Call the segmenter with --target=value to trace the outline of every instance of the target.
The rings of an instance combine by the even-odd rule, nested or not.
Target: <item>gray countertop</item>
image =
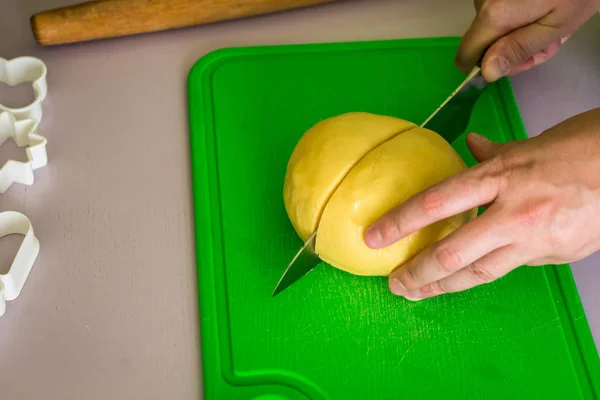
[[[149,35],[44,49],[35,46],[27,22],[33,12],[73,2],[68,0],[3,0],[0,4],[0,58],[32,55],[44,59],[49,69],[49,96],[44,105],[45,116],[39,131],[48,138],[49,166],[36,172],[36,183],[30,187],[16,185],[0,198],[0,210],[21,211],[31,218],[43,248],[20,298],[8,304],[6,315],[0,319],[0,397],[7,400],[36,399],[201,399],[201,377],[197,297],[188,142],[186,79],[193,62],[212,50],[232,46],[381,39],[409,37],[461,35],[473,16],[471,1],[422,0],[350,1],[282,14]],[[527,130],[533,135],[576,113],[600,106],[600,16],[577,33],[552,62],[512,79]],[[596,342],[600,344],[600,256],[592,256],[572,266]],[[8,88],[0,83],[0,101],[27,102],[27,87]],[[0,269],[10,261],[9,252],[19,244],[13,240],[0,241]],[[24,154],[3,145],[0,161]]]

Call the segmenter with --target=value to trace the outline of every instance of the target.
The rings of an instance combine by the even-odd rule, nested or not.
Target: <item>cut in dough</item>
[[[288,164],[284,187],[284,201],[287,213],[296,231],[305,242],[316,229],[323,210],[330,196],[355,164],[371,150],[400,133],[415,127],[413,123],[391,117],[362,113],[350,113],[324,120],[318,123],[305,133],[296,146]]]
[[[421,128],[410,122],[395,118],[363,113],[350,113],[322,121],[305,134],[295,149],[289,164],[284,187],[284,199],[289,218],[301,238],[305,240],[318,228],[316,251],[322,259],[334,267],[356,275],[373,276],[386,276],[419,252],[447,235],[476,216],[477,208],[446,219],[421,230],[384,249],[376,250],[368,248],[364,242],[365,229],[380,217],[415,194],[424,190],[444,179],[466,169],[465,163],[448,142],[434,132]]]

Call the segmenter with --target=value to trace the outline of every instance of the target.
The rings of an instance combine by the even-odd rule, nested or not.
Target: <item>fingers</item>
[[[533,23],[548,14],[547,6],[542,4],[531,6],[524,5],[521,0],[508,0],[504,1],[475,1],[477,14],[471,25],[464,35],[459,46],[455,61],[458,68],[466,74],[472,69],[486,49],[499,39],[516,29]]]
[[[524,63],[510,72],[509,75],[512,76],[528,70],[536,66],[534,57],[532,57]]]
[[[557,41],[548,46],[544,49],[536,54],[525,62],[511,71],[510,75],[515,75],[530,69],[547,61],[553,57],[557,54],[559,50],[561,45],[561,41]]]
[[[471,71],[485,50],[487,48],[506,33],[504,30],[496,29],[488,24],[483,22],[479,14],[464,35],[460,43],[455,60],[455,63],[458,69],[465,73]]]
[[[416,301],[437,296],[444,294],[464,291],[480,285],[490,283],[504,276],[525,263],[522,253],[513,246],[509,245],[497,249],[493,251],[464,268],[449,276],[425,286],[404,296],[409,300]]]
[[[485,137],[481,135],[475,133],[471,133],[466,137],[467,144],[472,154],[478,162],[483,162],[491,158],[497,154],[499,149],[502,147],[502,144],[493,142],[489,140]]]
[[[380,249],[388,246],[416,231],[443,219],[453,216],[482,205],[491,203],[498,195],[500,188],[500,179],[496,176],[482,175],[486,172],[483,168],[474,167],[462,173],[453,176],[425,191],[412,197],[374,223],[367,229],[364,239],[368,247],[375,249]]]
[[[493,142],[479,134],[471,133],[466,136],[466,142],[469,149],[474,157],[479,163],[483,163],[492,159],[497,156],[504,154],[521,145],[526,141],[522,140],[515,140],[504,143]]]
[[[419,289],[424,286],[447,277],[475,262],[495,250],[506,245],[510,241],[510,236],[498,219],[497,214],[491,209],[416,256],[393,272],[389,278],[390,290],[397,295],[405,295]]]
[[[542,0],[525,3],[520,0],[488,1],[478,1],[474,2],[477,10],[477,15],[461,41],[455,60],[458,68],[465,73],[469,72],[484,53],[486,53],[483,62],[483,77],[489,81],[494,81],[508,74],[546,47],[561,39],[560,30],[565,31],[565,27],[559,18],[559,14],[551,4]],[[499,41],[504,41],[505,53],[511,52],[515,54],[499,54]]]
[[[545,258],[541,258],[530,261],[526,264],[529,266],[538,266],[555,265],[559,265],[566,264],[573,261],[566,260],[557,258],[558,257],[547,257]]]
[[[529,68],[547,60],[556,54],[561,42],[561,38],[560,31],[554,27],[541,24],[537,22],[518,29],[496,41],[487,51],[483,60],[482,67],[482,74],[485,80],[489,82],[495,81],[517,69],[525,64]],[[546,54],[542,51],[546,49]]]

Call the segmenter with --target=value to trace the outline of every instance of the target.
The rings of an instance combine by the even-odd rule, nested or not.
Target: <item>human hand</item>
[[[504,76],[524,71],[544,62],[553,57],[558,51],[560,46],[585,22],[600,8],[600,0],[474,0],[477,14],[472,24],[463,37],[456,56],[457,67],[465,73],[470,71],[487,48],[482,64],[482,75],[487,81],[492,82]]]
[[[424,251],[394,271],[389,278],[389,285],[392,292],[412,300],[419,300],[450,292],[457,292],[496,280],[521,265],[561,264],[578,260],[600,249],[600,108],[571,118],[532,139],[501,144],[491,142],[479,135],[470,135],[467,140],[472,153],[481,163],[414,196],[370,226],[365,235],[365,243],[373,249],[383,248],[432,223],[479,206],[485,206],[485,212]]]

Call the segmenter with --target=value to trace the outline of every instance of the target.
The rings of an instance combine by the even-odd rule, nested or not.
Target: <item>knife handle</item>
[[[42,45],[52,45],[70,43],[152,32],[254,16],[337,1],[335,0],[97,0],[81,4],[46,11],[35,14],[31,17],[31,28],[38,43]]]

